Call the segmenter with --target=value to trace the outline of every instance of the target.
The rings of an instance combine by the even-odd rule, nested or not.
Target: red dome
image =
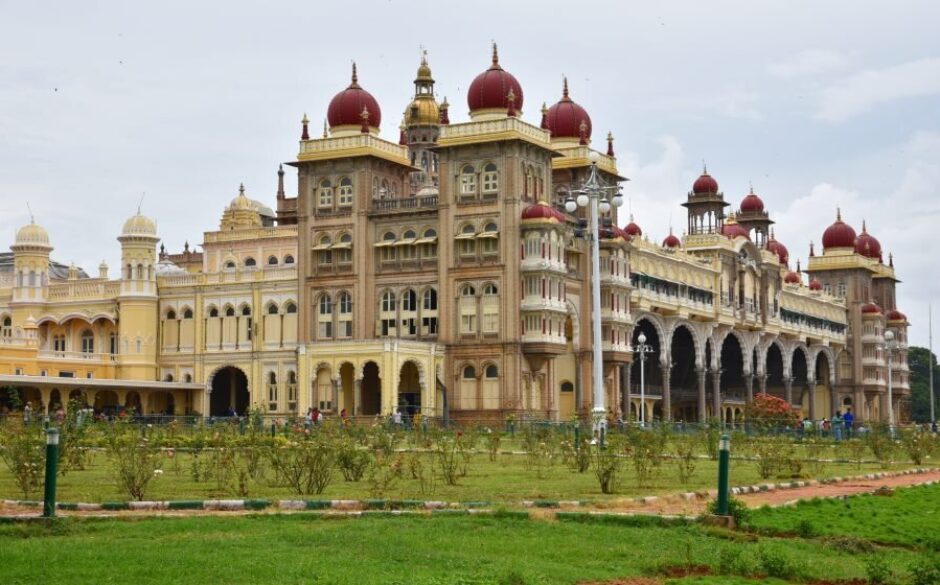
[[[642,231],[641,227],[635,223],[632,213],[630,216],[630,221],[624,230],[627,235],[631,237],[637,237],[642,236]]]
[[[583,121],[585,125],[585,139],[590,139],[592,130],[591,119],[586,110],[569,97],[567,80],[565,77],[563,85],[563,95],[560,101],[548,109],[545,118],[545,126],[551,133],[551,138],[581,138],[580,126]]]
[[[560,223],[564,223],[566,220],[565,216],[559,211],[542,200],[541,202],[529,206],[524,209],[521,217],[523,221],[530,220],[539,220],[552,221]]]
[[[507,97],[511,90],[514,96],[513,109],[521,112],[523,105],[523,90],[514,76],[507,72],[499,65],[496,46],[494,43],[493,50],[492,63],[490,68],[477,76],[470,85],[467,96],[469,108],[471,112],[484,109],[497,108],[508,109],[509,103]]]
[[[820,282],[814,278],[810,280],[809,285],[809,289],[812,291],[821,291],[823,287],[822,286]]]
[[[868,234],[865,222],[863,221],[862,231],[855,240],[854,245],[855,252],[869,258],[880,259],[882,252],[880,242],[873,236]]]
[[[748,230],[735,221],[734,217],[730,217],[728,221],[722,226],[722,234],[732,239],[740,236],[749,239],[749,234]]]
[[[775,239],[772,231],[766,246],[766,249],[772,253],[776,254],[781,264],[786,265],[788,264],[789,256],[788,251],[785,245]]]
[[[718,184],[716,180],[704,170],[702,175],[697,178],[693,184],[692,191],[695,194],[718,194]]]
[[[791,271],[785,275],[784,282],[787,284],[801,284],[801,277],[797,272]]]
[[[372,95],[359,86],[355,64],[353,64],[351,83],[347,88],[334,96],[328,107],[327,118],[330,128],[347,125],[361,126],[363,121],[362,117],[364,110],[368,110],[368,125],[379,129],[381,121],[381,110],[378,103]]]
[[[630,239],[629,235],[621,228],[617,226],[613,226],[605,229],[603,227],[601,234],[602,239],[613,239],[620,238],[626,241]]]
[[[754,193],[753,189],[752,187],[749,193],[741,202],[740,209],[742,212],[755,213],[759,213],[764,211],[764,204],[761,198]]]
[[[881,309],[877,304],[873,303],[867,303],[861,307],[861,313],[866,314],[881,314]]]
[[[854,247],[856,238],[856,232],[851,226],[843,222],[841,218],[841,212],[837,212],[837,218],[835,222],[826,229],[822,237],[822,241],[824,249],[835,248],[850,248]]]
[[[902,321],[906,323],[907,319],[906,315],[899,311],[895,309],[890,311],[886,315],[886,319],[889,321]]]
[[[677,248],[681,246],[681,240],[672,233],[670,233],[664,240],[662,246],[668,248]]]

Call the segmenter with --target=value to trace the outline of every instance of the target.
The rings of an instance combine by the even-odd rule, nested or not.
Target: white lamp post
[[[640,363],[640,398],[641,400],[639,412],[639,421],[641,426],[645,427],[646,418],[645,413],[645,363],[647,359],[647,355],[653,352],[653,348],[646,343],[647,337],[641,332],[637,339],[637,343],[633,348],[633,355],[639,355]]]
[[[884,346],[887,362],[887,385],[888,417],[889,431],[893,437],[894,431],[893,391],[893,364],[892,364],[894,352],[898,349],[899,345],[892,330],[887,330],[884,334],[885,343]]]
[[[603,366],[601,316],[599,241],[599,228],[598,211],[608,212],[612,206],[619,207],[622,203],[622,197],[619,193],[619,186],[603,184],[598,176],[597,163],[600,159],[600,154],[592,150],[588,157],[591,163],[590,174],[580,190],[575,191],[576,198],[572,198],[570,193],[564,208],[570,213],[574,213],[578,207],[589,207],[589,227],[586,236],[591,242],[592,280],[593,362],[593,430],[600,436],[606,429],[606,411],[603,381]],[[615,193],[609,200],[609,192]]]

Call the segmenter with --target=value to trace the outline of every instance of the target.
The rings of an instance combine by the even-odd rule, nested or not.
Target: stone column
[[[713,408],[716,419],[720,421],[722,420],[721,404],[720,377],[721,373],[719,369],[712,372],[713,396]]]
[[[665,364],[661,363],[662,385],[662,399],[663,421],[671,421],[671,394],[670,383],[671,369],[668,363]]]
[[[836,412],[842,409],[841,408],[838,394],[836,391],[835,385],[830,378],[829,384],[830,400],[830,413],[831,417],[834,417]]]
[[[696,370],[698,382],[698,417],[700,423],[705,423],[707,419],[706,408],[707,410],[706,393],[706,382],[707,370],[704,368],[700,368]]]
[[[332,403],[334,413],[339,413],[339,390],[340,378],[335,378],[331,380],[332,384]]]
[[[628,420],[630,412],[629,396],[632,371],[632,363],[622,366],[621,381],[621,396],[620,400],[621,406],[621,416],[624,420]]]
[[[354,381],[354,403],[353,412],[355,416],[361,415],[362,382],[362,378],[356,378]]]
[[[745,373],[744,378],[745,385],[746,389],[746,403],[750,405],[753,401],[753,389],[754,375],[749,373]]]
[[[809,418],[815,421],[817,417],[816,408],[816,383],[814,379],[807,379],[807,385],[809,400]]]
[[[785,389],[785,400],[787,401],[788,405],[792,406],[793,402],[792,388],[793,378],[791,377],[784,377],[783,381]]]
[[[758,376],[759,392],[762,393],[767,393],[767,379],[768,377],[766,373],[763,373]]]

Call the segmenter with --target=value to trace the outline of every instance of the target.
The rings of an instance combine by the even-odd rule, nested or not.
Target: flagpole
[[[929,346],[929,356],[928,360],[929,364],[929,380],[930,402],[930,416],[932,427],[936,427],[935,404],[935,400],[933,376],[934,364],[934,357],[932,345],[932,306],[928,304],[928,324]]]

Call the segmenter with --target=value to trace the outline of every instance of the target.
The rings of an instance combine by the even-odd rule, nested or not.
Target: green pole
[[[576,423],[574,427],[574,440],[575,450],[578,451],[580,450],[580,425]]]
[[[729,516],[729,495],[730,491],[729,487],[730,475],[730,436],[724,433],[721,437],[719,447],[719,464],[717,506],[717,515],[722,516]]]
[[[276,422],[272,421],[271,426],[271,437],[274,438],[275,438],[276,434]]]
[[[48,517],[50,518],[55,516],[55,510],[57,467],[59,436],[59,431],[55,428],[50,428],[46,430],[46,455],[43,512],[43,517]]]

